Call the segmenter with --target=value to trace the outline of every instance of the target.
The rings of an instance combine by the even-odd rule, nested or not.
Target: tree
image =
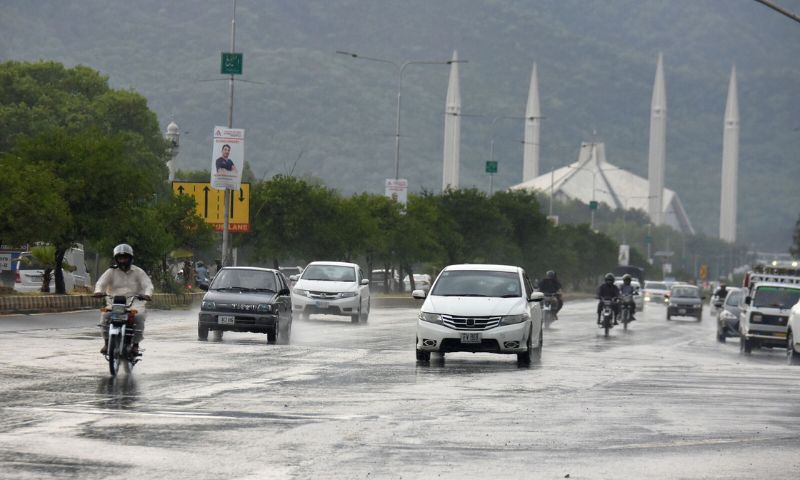
[[[10,152],[24,164],[44,172],[39,174],[43,180],[58,184],[63,203],[47,201],[44,195],[41,203],[54,210],[42,224],[44,232],[28,231],[41,236],[29,239],[48,242],[56,246],[56,292],[64,293],[63,277],[60,269],[66,249],[79,240],[110,238],[132,215],[134,208],[149,203],[157,192],[167,190],[163,180],[166,176],[167,145],[160,133],[155,114],[147,108],[146,99],[131,91],[117,91],[109,88],[107,79],[88,67],[79,66],[69,69],[55,62],[20,63],[7,62],[0,64],[0,127],[5,132],[0,141],[0,151]],[[8,211],[18,211],[24,207],[16,196]]]

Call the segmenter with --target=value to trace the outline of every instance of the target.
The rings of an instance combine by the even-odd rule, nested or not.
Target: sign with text
[[[221,73],[227,75],[241,75],[243,71],[243,54],[241,53],[222,52],[221,57]]]
[[[226,191],[228,193],[229,209],[229,232],[250,232],[249,218],[250,200],[250,183],[242,183],[238,190],[218,190],[211,188],[211,184],[206,182],[184,182],[176,181],[172,183],[174,193],[181,195],[188,195],[193,197],[195,201],[197,214],[206,222],[214,226],[215,231],[222,231],[224,227],[224,205]]]
[[[623,266],[628,266],[630,261],[630,249],[629,245],[625,244],[619,245],[618,261],[618,265]]]
[[[498,171],[498,162],[496,161],[486,161],[485,168],[485,172],[490,174],[497,173]]]
[[[385,195],[393,200],[393,201],[398,202],[405,206],[407,203],[407,199],[408,183],[407,179],[385,179]]]
[[[215,189],[226,189],[236,190],[240,188],[242,172],[244,165],[245,130],[216,126],[213,132],[214,137],[212,149],[211,172],[211,187]]]

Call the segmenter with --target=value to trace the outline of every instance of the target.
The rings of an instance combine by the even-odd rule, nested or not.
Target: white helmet
[[[114,260],[119,268],[124,271],[129,270],[131,265],[133,262],[133,250],[131,246],[127,244],[119,244],[114,248],[113,252],[113,256]],[[126,255],[130,257],[130,261],[121,263],[118,258],[118,257]]]

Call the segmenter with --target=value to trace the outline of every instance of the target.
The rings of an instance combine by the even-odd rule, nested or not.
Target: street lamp
[[[397,70],[398,77],[397,90],[396,126],[395,137],[395,180],[399,179],[400,138],[400,124],[401,102],[401,97],[403,73],[406,67],[410,65],[449,65],[455,63],[467,63],[467,60],[428,61],[407,60],[400,64],[390,60],[364,56],[355,53],[342,51],[336,51],[337,54],[346,55],[356,59],[368,60],[393,65]]]

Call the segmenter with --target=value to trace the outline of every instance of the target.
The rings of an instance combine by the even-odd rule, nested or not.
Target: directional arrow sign
[[[213,224],[216,231],[222,231],[224,223],[224,206],[226,190],[212,189],[209,182],[183,182],[175,181],[173,185],[173,192],[179,195],[187,195],[194,198],[196,205],[196,212],[206,223]],[[238,202],[234,201],[236,197],[236,192],[231,190],[228,199],[230,203],[229,214],[229,232],[250,232],[249,218],[250,196],[250,184],[242,183],[238,193]],[[234,204],[239,204],[235,209]]]

